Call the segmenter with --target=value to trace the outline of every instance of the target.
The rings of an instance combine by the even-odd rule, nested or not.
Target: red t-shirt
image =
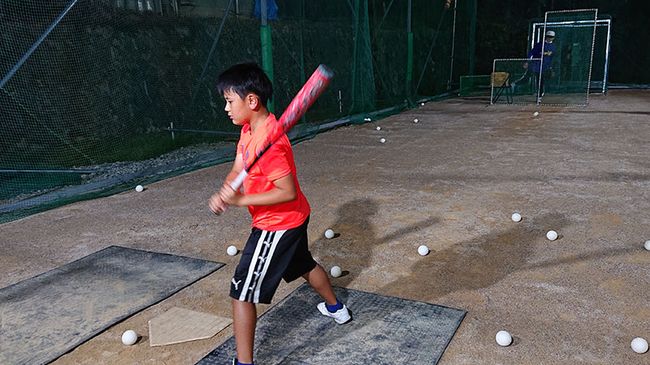
[[[243,183],[244,194],[254,194],[266,192],[274,188],[273,181],[291,174],[293,178],[297,196],[293,201],[267,206],[247,206],[253,219],[252,226],[264,230],[273,231],[289,229],[298,227],[306,220],[310,213],[310,207],[306,198],[301,190],[297,179],[296,168],[290,141],[285,134],[274,143],[258,160],[248,172],[247,176]],[[273,114],[269,114],[263,125],[258,126],[253,134],[249,124],[245,124],[242,128],[236,153],[243,157],[254,154],[257,146],[263,142],[266,136],[278,122]]]

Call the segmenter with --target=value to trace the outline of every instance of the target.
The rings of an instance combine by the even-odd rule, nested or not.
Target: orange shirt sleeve
[[[272,182],[288,175],[292,172],[292,166],[289,160],[292,156],[290,149],[291,147],[287,137],[284,135],[281,139],[271,146],[267,152],[269,158],[263,158],[261,161],[260,169],[267,179]]]

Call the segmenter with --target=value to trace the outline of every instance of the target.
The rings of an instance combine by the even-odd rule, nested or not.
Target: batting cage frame
[[[576,9],[574,10],[548,11],[545,14],[543,30],[539,35],[545,37],[548,31],[556,32],[551,24],[561,21],[587,21],[587,23],[570,28],[575,31],[558,36],[553,46],[553,42],[547,43],[543,38],[536,41],[542,43],[541,54],[545,56],[550,53],[550,68],[546,66],[543,58],[539,65],[538,88],[540,93],[536,104],[555,105],[571,105],[586,106],[589,102],[589,89],[590,89],[597,20],[598,16],[598,9]],[[547,101],[543,101],[549,94],[561,95]],[[584,68],[585,54],[588,54],[588,67]],[[588,46],[588,52],[582,52],[581,49]],[[557,49],[560,49],[560,56],[556,57]],[[580,34],[575,29],[584,29]],[[565,60],[569,61],[569,66],[565,65]],[[558,68],[557,62],[561,62]]]
[[[537,73],[533,72],[527,65],[532,62],[540,62],[542,58],[503,58],[493,60],[493,66],[490,78],[490,104],[530,104],[535,103],[538,92]]]
[[[612,22],[611,17],[605,16],[596,20],[596,35],[590,88],[590,92],[606,94],[608,88],[610,59]],[[529,49],[533,48],[535,44],[535,40],[541,39],[544,32],[544,21],[532,21],[530,25],[528,38],[529,42]],[[564,28],[569,28],[575,26],[587,26],[591,21],[578,20],[574,21],[569,21],[550,22],[546,25],[561,31]]]
[[[589,94],[592,88],[592,75],[598,15],[598,9],[577,9],[545,12],[544,23],[536,23],[530,28],[528,58],[498,58],[493,60],[493,67],[490,79],[490,104],[526,104],[568,106],[586,106],[589,102]],[[603,94],[606,90],[609,60],[610,21],[608,21],[605,50],[605,61],[602,79],[595,83]],[[537,85],[530,85],[532,79]]]

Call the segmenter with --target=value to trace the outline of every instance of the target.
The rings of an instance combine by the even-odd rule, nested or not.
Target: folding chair
[[[504,94],[506,98],[506,102],[509,104],[513,104],[512,90],[510,80],[510,74],[507,72],[493,72],[491,75],[491,85],[494,90],[492,100],[492,104],[495,104],[500,98]]]

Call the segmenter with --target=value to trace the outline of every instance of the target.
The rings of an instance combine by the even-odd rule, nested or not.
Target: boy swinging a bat
[[[209,201],[209,208],[216,214],[221,214],[230,206],[247,206],[252,218],[252,229],[231,282],[230,295],[232,299],[233,323],[237,356],[231,364],[242,365],[253,364],[253,348],[257,315],[256,303],[270,303],[281,279],[290,282],[302,276],[324,300],[316,306],[322,315],[333,318],[338,325],[348,322],[351,318],[347,307],[337,299],[327,275],[308,250],[307,230],[310,212],[310,206],[299,185],[291,145],[287,136],[283,133],[270,144],[269,138],[282,123],[292,125],[300,116],[290,110],[293,104],[305,106],[307,98],[315,99],[314,95],[304,95],[302,90],[287,109],[279,121],[267,110],[266,105],[272,94],[271,82],[262,69],[255,64],[238,64],[223,72],[217,80],[217,91],[225,97],[225,110],[234,124],[242,127],[235,160],[232,168],[219,192],[212,195]],[[237,181],[244,170],[247,174],[240,190]],[[309,88],[314,74],[303,88]],[[260,156],[252,163],[248,163],[254,155]]]

